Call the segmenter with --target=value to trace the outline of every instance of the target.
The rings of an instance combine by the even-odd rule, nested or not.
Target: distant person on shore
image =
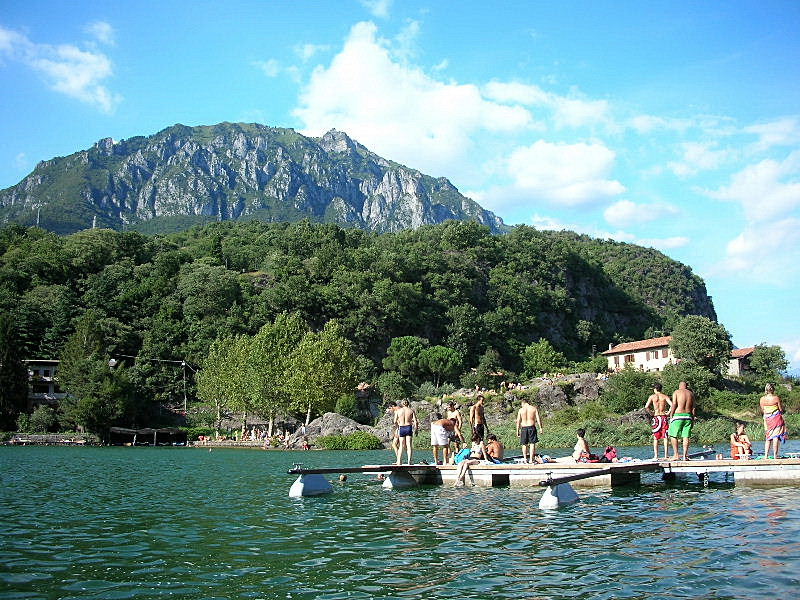
[[[403,450],[405,449],[407,460],[409,465],[413,464],[412,460],[413,452],[413,435],[418,432],[419,424],[414,410],[410,408],[408,398],[401,401],[401,407],[396,410],[394,414],[394,422],[398,430],[399,444],[396,453],[396,464],[400,465],[402,461]]]
[[[752,444],[748,436],[745,432],[745,424],[742,422],[737,422],[736,427],[736,432],[730,435],[731,453],[731,458],[734,459],[751,458],[753,453],[752,448]]]
[[[783,418],[784,410],[780,397],[775,394],[775,388],[774,384],[770,383],[765,386],[765,395],[760,398],[760,407],[763,413],[765,434],[765,446],[764,457],[768,458],[772,449],[772,458],[778,458],[780,455],[779,451],[781,442],[785,443],[788,438],[784,417]]]
[[[488,429],[485,416],[484,399],[483,395],[479,394],[474,405],[470,407],[470,411],[469,415],[472,428],[474,434],[477,434],[481,441],[482,442],[488,432]]]
[[[480,438],[477,433],[473,433],[472,438],[472,442],[469,455],[459,462],[459,467],[456,479],[456,487],[464,486],[466,474],[470,466],[477,465],[484,461],[492,462],[482,440]]]
[[[696,410],[694,394],[688,387],[687,381],[680,381],[678,390],[673,393],[672,400],[673,402],[670,408],[669,415],[670,419],[669,434],[673,452],[671,460],[687,460],[689,443]],[[683,451],[681,456],[678,455],[678,438],[682,438],[682,447]]]
[[[449,464],[450,460],[450,446],[451,434],[454,429],[454,424],[451,419],[443,418],[441,414],[437,412],[436,416],[437,420],[431,423],[431,442],[434,464]],[[439,456],[440,448],[442,452],[442,462],[440,462]]]
[[[451,438],[454,444],[456,453],[459,449],[466,442],[463,433],[463,418],[460,411],[457,406],[456,403],[451,401],[444,416],[454,422],[454,429],[452,433]]]
[[[518,412],[516,420],[516,432],[520,439],[524,463],[534,463],[536,454],[536,445],[538,442],[538,432],[542,430],[542,426],[540,416],[537,408],[531,404],[529,399],[525,396],[522,396],[522,404]]]
[[[497,463],[501,462],[504,457],[504,445],[498,440],[497,435],[491,434],[487,436],[488,442],[486,448],[488,455],[493,461]]]
[[[669,419],[667,415],[672,404],[671,400],[668,395],[662,393],[662,384],[657,382],[653,387],[653,393],[648,398],[644,408],[645,411],[651,412],[651,426],[653,438],[653,442],[654,460],[657,460],[659,456],[658,448],[659,440],[663,440],[664,459],[668,459],[668,437]]]

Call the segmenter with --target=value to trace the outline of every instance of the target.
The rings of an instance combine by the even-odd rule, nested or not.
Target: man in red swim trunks
[[[650,395],[644,407],[645,411],[652,412],[652,416],[651,423],[653,438],[654,459],[658,460],[658,441],[663,439],[664,457],[666,460],[668,456],[668,434],[669,422],[668,413],[672,403],[669,397],[662,393],[662,387],[661,383],[655,383],[653,387],[654,394]]]

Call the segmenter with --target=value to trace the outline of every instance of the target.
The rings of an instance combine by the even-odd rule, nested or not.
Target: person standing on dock
[[[770,453],[770,449],[773,449],[772,458],[779,458],[780,443],[787,441],[787,431],[783,415],[784,411],[780,397],[775,394],[775,385],[769,382],[765,387],[765,395],[760,398],[760,407],[763,413],[765,433],[765,444],[764,459],[768,458]]]
[[[669,434],[673,452],[672,460],[687,460],[689,441],[695,416],[695,400],[693,392],[689,389],[686,381],[680,381],[678,390],[673,393],[672,398],[673,402],[670,408],[669,415],[670,419]],[[682,444],[683,452],[680,458],[678,454],[678,437],[682,438]]]
[[[396,413],[399,408],[396,402],[392,401],[389,404],[388,409],[391,413],[392,417],[392,432],[391,449],[397,454],[400,444],[398,433],[398,429],[396,425],[396,419],[395,417]]]
[[[451,438],[454,444],[455,452],[458,452],[463,444],[466,442],[462,432],[463,428],[463,418],[460,411],[457,406],[456,403],[451,401],[448,405],[448,408],[444,416],[454,422],[454,428]]]
[[[520,439],[524,463],[534,463],[536,454],[536,445],[538,441],[538,432],[542,430],[542,426],[540,416],[537,408],[531,404],[527,397],[523,395],[521,408],[519,409],[516,420],[516,432]]]
[[[441,414],[437,412],[436,416],[437,420],[431,423],[431,442],[434,464],[450,464],[450,446],[451,434],[454,429],[454,423],[451,419],[443,418]],[[441,448],[442,454],[442,462],[439,461],[439,452]]]
[[[657,460],[659,455],[658,448],[658,441],[663,439],[664,459],[668,459],[668,436],[669,420],[667,415],[672,404],[671,400],[668,395],[662,393],[662,384],[657,382],[653,387],[653,394],[649,396],[643,410],[652,412],[651,422],[651,426],[653,437],[653,442],[654,460]]]
[[[394,422],[397,427],[399,439],[399,444],[396,453],[396,464],[401,465],[403,450],[405,449],[407,460],[409,465],[413,464],[412,460],[413,450],[413,436],[418,430],[419,425],[415,411],[410,407],[408,399],[404,399],[401,403],[401,407],[396,410],[394,416]]]
[[[479,394],[474,405],[470,407],[470,420],[472,427],[473,433],[479,437],[481,442],[483,442],[485,436],[488,432],[488,429],[485,417],[484,400],[484,396]]]

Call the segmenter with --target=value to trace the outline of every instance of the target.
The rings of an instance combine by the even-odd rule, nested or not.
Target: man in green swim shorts
[[[673,394],[672,398],[673,402],[669,412],[670,423],[668,432],[673,451],[673,455],[669,460],[687,460],[687,456],[690,436],[695,415],[695,405],[694,396],[692,392],[685,381],[681,381],[678,389]],[[678,451],[678,437],[682,438],[683,444],[683,454],[679,458]]]

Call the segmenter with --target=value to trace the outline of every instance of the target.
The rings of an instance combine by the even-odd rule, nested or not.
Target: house
[[[668,364],[676,362],[669,346],[672,336],[667,336],[631,342],[627,342],[612,346],[601,354],[607,358],[609,371],[617,371],[622,369],[630,363],[634,368],[645,371],[661,371]]]
[[[755,349],[755,347],[747,347],[749,348],[734,349],[731,353],[731,357],[729,361],[727,375],[740,376],[750,371],[750,360]]]
[[[59,401],[66,396],[59,387],[56,374],[59,362],[58,360],[37,359],[22,361],[26,364],[28,371],[29,386],[28,403],[28,410],[31,411],[37,406],[42,404],[57,405]]]

